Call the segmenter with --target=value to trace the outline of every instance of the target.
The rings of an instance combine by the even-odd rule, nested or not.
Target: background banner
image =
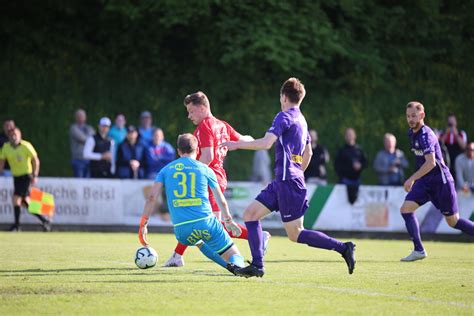
[[[84,225],[123,225],[138,226],[148,190],[149,190],[153,181],[143,180],[94,179],[58,178],[45,178],[39,178],[38,187],[43,191],[53,194],[55,199],[55,214],[53,220],[53,224]],[[316,186],[308,183],[308,197],[311,205],[305,216],[304,227],[322,230],[398,232],[406,231],[403,219],[398,212],[406,194],[402,187],[361,186],[358,199],[354,205],[350,205],[347,199],[346,186],[340,185]],[[243,212],[264,186],[254,182],[229,182],[225,195],[236,220],[242,222]],[[460,232],[449,227],[445,222],[442,215],[431,203],[427,203],[416,212],[422,232],[458,234]],[[0,224],[13,223],[13,209],[11,203],[11,197],[13,193],[13,182],[11,177],[0,177]],[[474,195],[458,194],[460,216],[474,219]],[[149,226],[171,226],[166,213],[166,207],[156,207],[160,210],[150,218]],[[262,225],[267,228],[283,228],[279,213],[274,212],[262,221]],[[37,223],[37,219],[22,209],[21,223]]]

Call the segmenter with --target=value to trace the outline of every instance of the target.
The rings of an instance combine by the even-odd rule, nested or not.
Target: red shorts
[[[209,201],[211,205],[211,208],[213,212],[219,212],[221,211],[210,188],[208,188],[209,196]],[[226,189],[226,186],[219,185],[221,189],[222,192],[224,193]]]

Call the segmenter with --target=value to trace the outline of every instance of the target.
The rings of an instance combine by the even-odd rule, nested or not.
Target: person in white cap
[[[99,122],[98,128],[98,132],[96,135],[88,137],[85,144],[83,154],[84,158],[90,160],[90,173],[92,178],[111,178],[115,171],[115,161],[113,153],[115,144],[113,140],[107,136],[111,125],[111,120],[107,117],[102,117]]]

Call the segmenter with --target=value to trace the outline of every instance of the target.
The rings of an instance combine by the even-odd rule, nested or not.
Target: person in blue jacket
[[[136,179],[141,179],[145,178],[145,145],[138,141],[138,132],[135,126],[130,125],[127,129],[127,133],[126,138],[120,145],[117,151],[116,172],[116,176],[123,179],[127,178]]]
[[[176,152],[172,145],[164,140],[164,134],[162,128],[156,128],[153,133],[152,143],[146,150],[146,178],[150,179],[154,179],[159,171],[167,164],[175,159],[176,155]]]

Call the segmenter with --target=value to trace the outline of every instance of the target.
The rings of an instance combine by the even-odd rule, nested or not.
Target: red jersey
[[[226,173],[223,166],[224,160],[227,154],[227,148],[219,148],[219,145],[228,141],[236,141],[240,139],[241,135],[236,131],[226,122],[218,119],[213,116],[211,116],[204,119],[198,124],[194,133],[198,141],[198,152],[197,159],[199,160],[201,156],[200,148],[212,147],[214,159],[210,162],[209,166],[215,173],[218,181],[221,188],[225,189],[227,185],[227,180]]]

